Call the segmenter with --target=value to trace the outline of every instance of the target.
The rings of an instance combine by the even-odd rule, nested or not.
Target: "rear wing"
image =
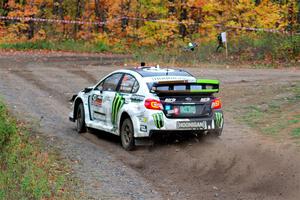
[[[185,80],[175,81],[161,81],[153,83],[152,87],[151,88],[151,92],[159,94],[190,94],[207,93],[205,94],[218,93],[219,91],[219,84],[220,84],[218,80],[202,79],[196,79],[198,80],[192,82],[190,81]]]

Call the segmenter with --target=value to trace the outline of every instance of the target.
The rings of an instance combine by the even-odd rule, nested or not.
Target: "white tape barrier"
[[[45,18],[25,17],[14,17],[0,16],[0,20],[15,20],[24,21],[45,22],[50,23],[71,24],[79,24],[98,25],[102,25],[107,24],[113,22],[117,22],[123,20],[136,20],[147,21],[164,23],[175,24],[180,24],[191,25],[198,24],[194,22],[174,21],[167,20],[153,19],[138,18],[132,17],[123,17],[111,19],[108,20],[103,22],[99,21],[88,21],[70,20],[50,19]],[[290,32],[273,29],[257,28],[246,27],[230,26],[225,26],[226,29],[237,29],[249,31],[260,31],[265,32],[280,33],[287,34]],[[218,28],[225,27],[219,24],[216,24],[215,27],[220,27]]]
[[[14,17],[0,16],[0,20],[13,20],[26,21],[43,22],[55,23],[66,24],[80,24],[97,25],[101,25],[106,24],[110,22],[117,21],[121,20],[119,19],[115,19],[103,22],[88,21],[70,20],[51,19],[43,18],[24,17]]]
[[[226,28],[231,29],[237,29],[249,31],[258,31],[265,32],[280,33],[284,33],[286,34],[290,32],[286,31],[285,31],[273,29],[259,28],[244,27],[234,26],[225,26]],[[222,25],[216,24],[218,25],[214,25],[217,27],[223,27]]]

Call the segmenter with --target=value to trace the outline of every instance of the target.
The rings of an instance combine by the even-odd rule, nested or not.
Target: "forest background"
[[[196,65],[200,63],[226,63],[233,62],[257,64],[267,66],[300,66],[300,0],[114,0],[0,0],[0,48],[24,50],[29,49],[38,49],[72,51],[89,52],[105,52],[131,54],[135,59],[150,62],[179,63],[190,65]],[[218,45],[217,34],[227,31],[229,57],[225,57],[224,48],[219,52],[215,52]],[[199,44],[195,51],[187,51],[185,47],[190,42]]]

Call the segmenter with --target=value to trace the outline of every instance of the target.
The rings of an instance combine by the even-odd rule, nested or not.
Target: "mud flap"
[[[215,130],[222,129],[223,129],[224,121],[224,119],[223,112],[220,110],[216,111],[215,110],[214,116],[215,126]]]

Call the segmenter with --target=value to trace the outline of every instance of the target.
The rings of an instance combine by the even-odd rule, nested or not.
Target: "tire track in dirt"
[[[68,69],[67,72],[69,72],[79,77],[84,79],[90,83],[90,84],[94,84],[98,82],[99,81],[93,74],[89,73],[86,71],[79,68],[77,69]]]
[[[37,87],[41,90],[50,95],[48,96],[52,98],[58,99],[61,103],[66,104],[67,101],[68,103],[68,97],[63,93],[58,91],[54,88],[50,87],[43,81],[38,78],[40,77],[35,77],[37,76],[33,75],[32,71],[25,69],[21,69],[23,70],[11,70],[11,72],[21,78],[22,78],[33,85]]]
[[[81,67],[71,67],[71,69],[65,68],[61,68],[60,66],[54,65],[49,68],[44,68],[40,69],[38,66],[34,66],[30,64],[23,66],[22,70],[15,69],[11,69],[10,72],[14,74],[36,86],[41,90],[45,92],[49,95],[49,98],[53,98],[65,104],[68,102],[72,95],[76,93],[83,88],[87,86],[83,80],[91,84],[94,84],[99,81],[91,74],[81,69]],[[82,82],[82,86],[80,88],[74,89],[74,79],[77,82]],[[69,74],[75,75],[75,77],[69,77]],[[68,76],[68,79],[63,78]]]
[[[60,64],[55,63],[55,64],[48,63],[49,68],[53,69],[57,69],[57,70],[69,73],[75,76],[74,80],[78,81],[77,77],[86,81],[86,83],[83,83],[81,89],[85,87],[94,85],[98,82],[106,75],[111,72],[115,69],[119,69],[118,67],[111,65],[109,65],[103,66],[102,63],[98,63],[92,66],[89,62],[85,67],[82,63],[73,63],[69,65],[66,66],[64,62],[64,64],[58,63]],[[69,80],[72,81],[73,79]]]

